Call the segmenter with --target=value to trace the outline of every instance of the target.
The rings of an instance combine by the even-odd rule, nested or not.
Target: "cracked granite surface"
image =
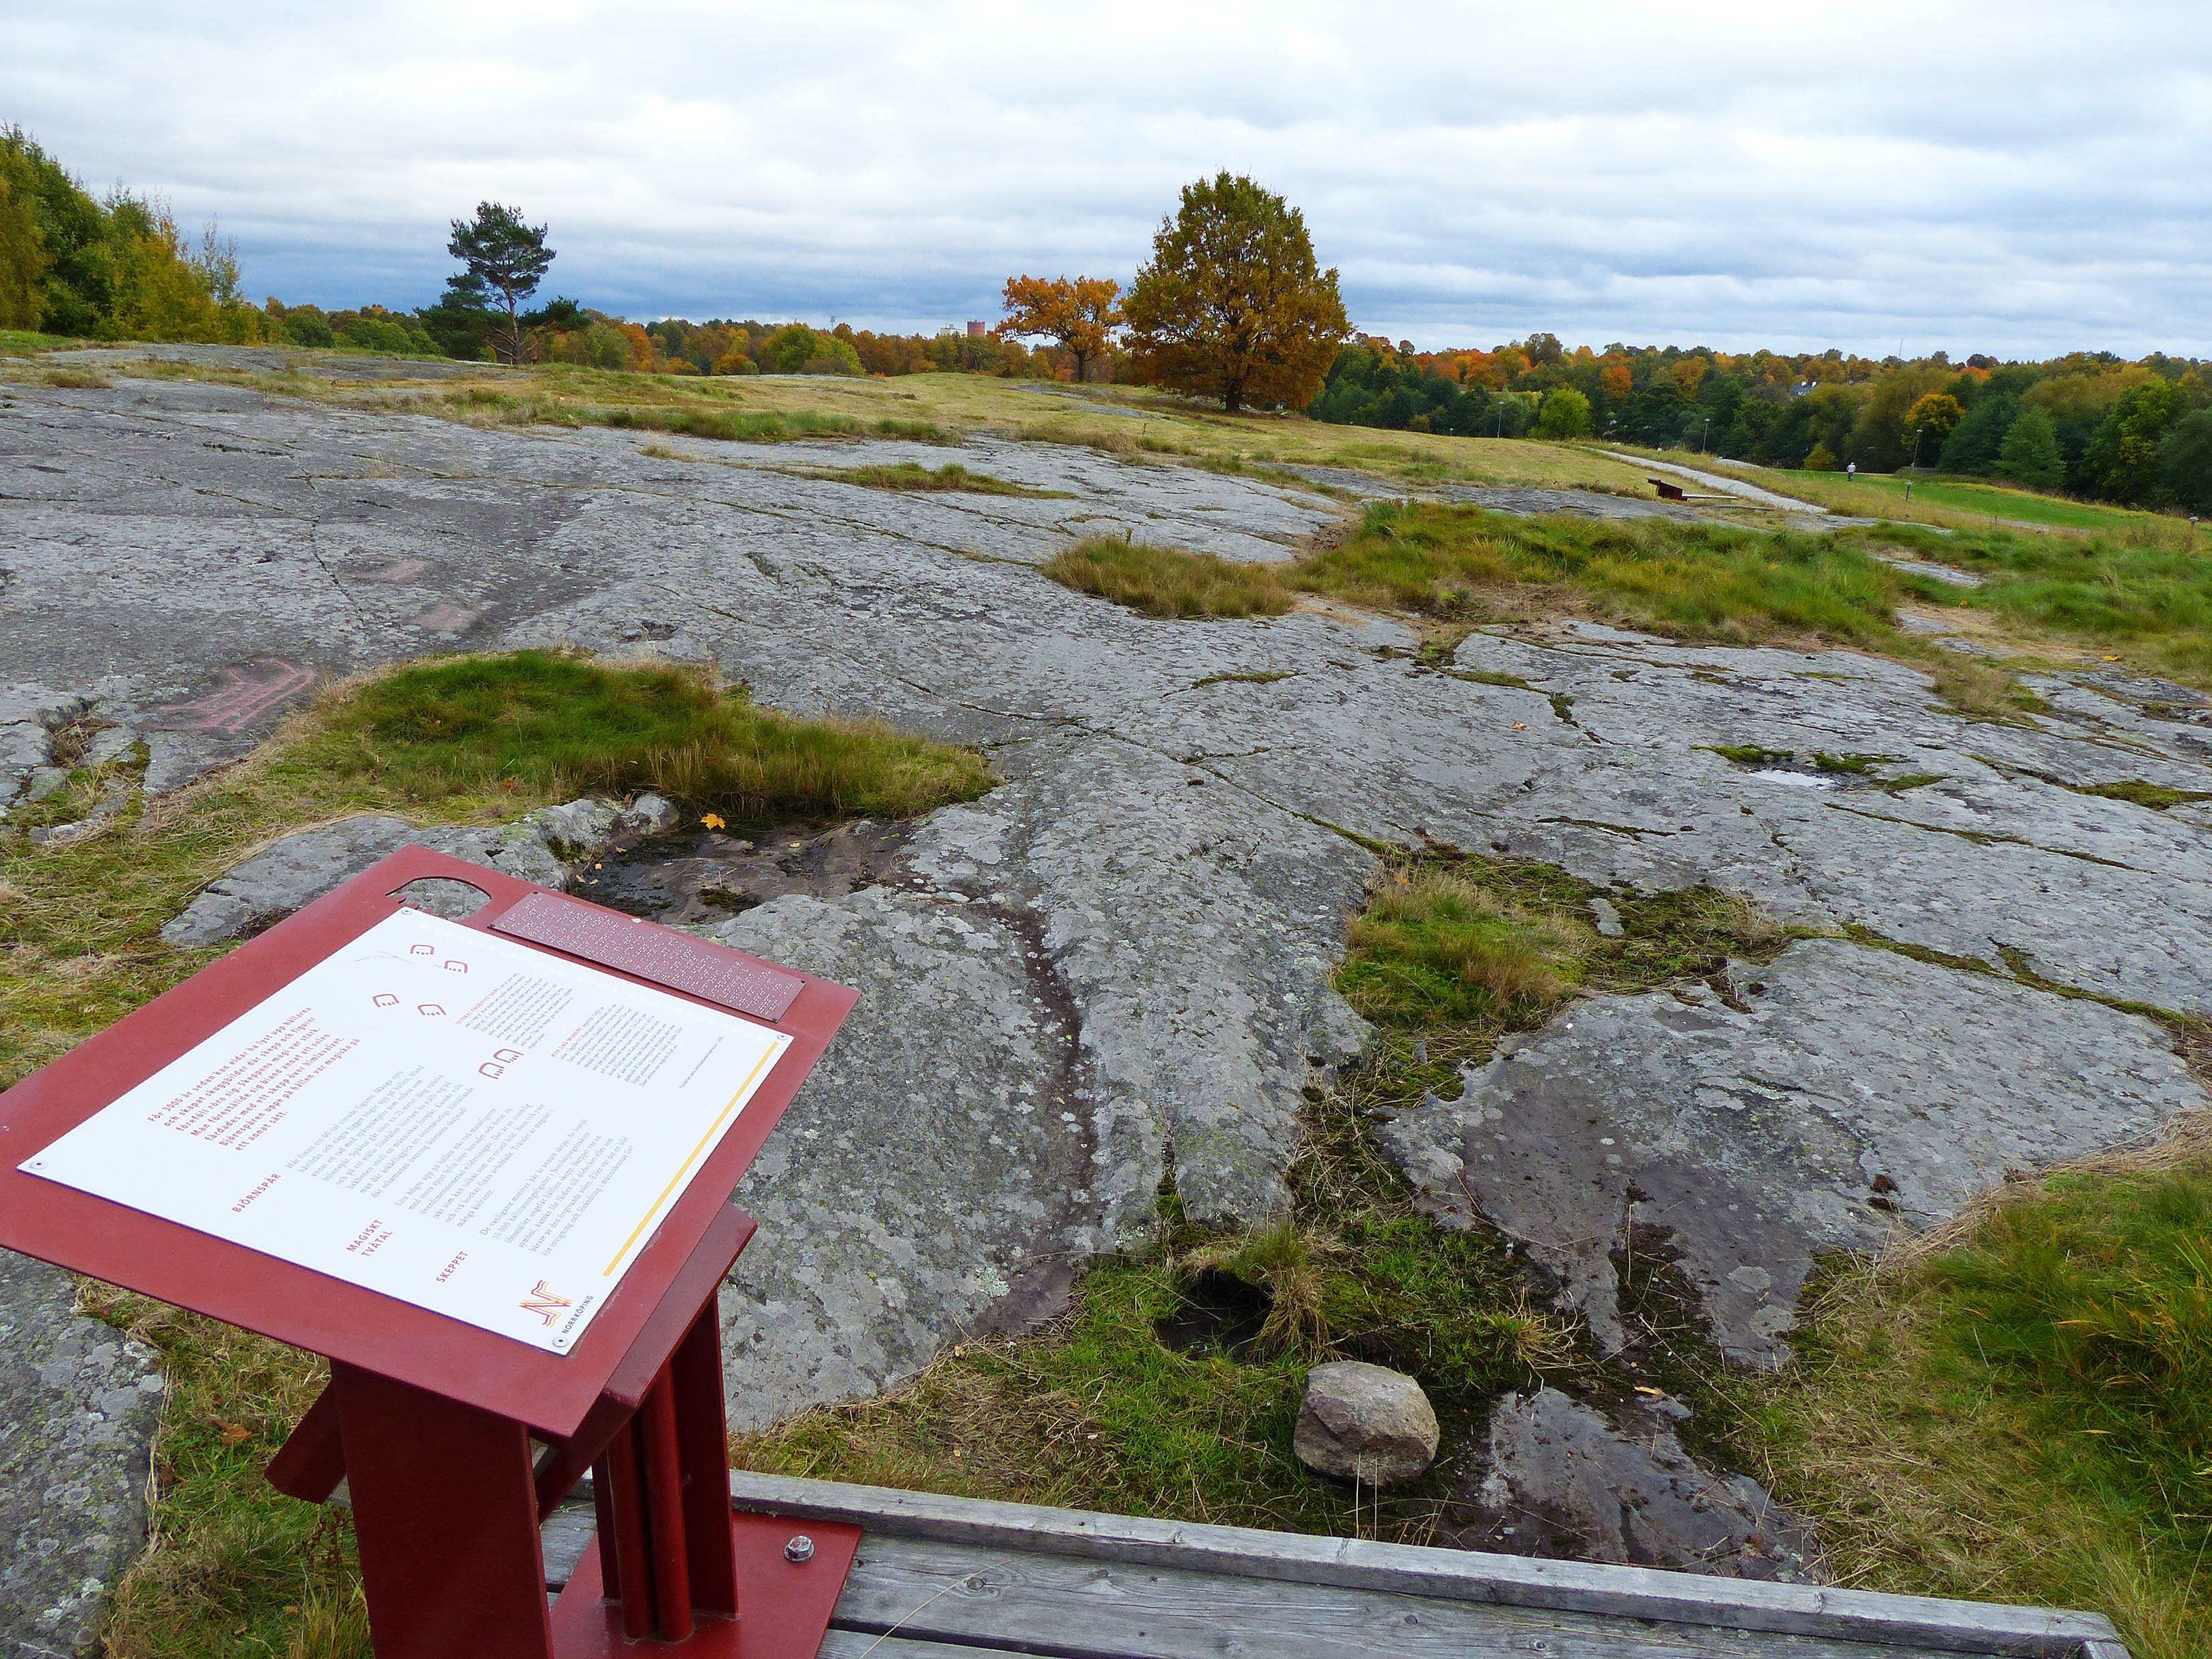
[[[1042,580],[1031,568],[1073,537],[1102,531],[1276,561],[1344,510],[1332,499],[1267,483],[1042,443],[738,445],[607,430],[477,430],[424,418],[291,404],[224,386],[118,379],[112,389],[6,388],[0,446],[0,802],[40,787],[55,731],[89,718],[147,744],[147,787],[167,789],[250,746],[319,682],[430,651],[548,644],[709,660],[779,708],[877,717],[988,750],[1006,786],[914,829],[890,885],[777,897],[717,931],[864,987],[863,1012],[765,1155],[748,1195],[767,1222],[724,1306],[744,1386],[776,1411],[889,1386],[967,1329],[1033,1317],[1086,1255],[1144,1231],[1164,1170],[1198,1219],[1252,1222],[1281,1208],[1301,1088],[1358,1050],[1360,1029],[1328,982],[1378,843],[1441,843],[1552,861],[1604,888],[1731,887],[1806,925],[1871,933],[1990,967],[1984,976],[1838,945],[1790,959],[1859,963],[1830,987],[1844,1016],[1813,996],[1701,1011],[1713,1031],[1679,1073],[1655,1015],[1622,1009],[1651,1082],[1728,1072],[1747,1043],[1825,1077],[1883,1057],[1943,1085],[1922,1097],[1822,1085],[1840,1146],[1890,1148],[1907,1118],[1931,1170],[1904,1221],[1935,1217],[2001,1171],[1984,1155],[2030,1108],[1971,1073],[1977,1054],[2032,1055],[2068,1127],[2027,1158],[2121,1142],[2203,1101],[2148,1021],[2013,981],[2016,970],[2110,999],[2212,1012],[2212,803],[2156,811],[2076,792],[2125,779],[2212,792],[2212,708],[2180,688],[2089,672],[2037,682],[2052,711],[2014,727],[1948,711],[1917,670],[1850,653],[1690,647],[1586,623],[1474,634],[1444,670],[1419,665],[1403,628],[1334,611],[1200,624],[1147,620]],[[1746,1355],[1772,1352],[1798,1254],[1846,1235],[1831,1168],[1810,1153],[1755,1176],[1790,1197],[1741,1248],[1772,1286],[1757,1304],[1710,1304]],[[789,468],[949,459],[1069,499],[900,495],[793,476]],[[1632,1098],[1626,1058],[1565,1045],[1559,1027],[1526,1044],[1666,1158],[1664,1090]],[[1519,1211],[1500,1196],[1486,1218],[1551,1249],[1569,1297],[1602,1320],[1605,1270],[1572,1204]],[[1466,1158],[1468,1110],[1498,1103],[1474,1084],[1401,1154],[1420,1181]],[[1515,1156],[1539,1159],[1572,1127],[1532,1107]],[[1882,757],[1861,775],[1819,771],[1815,751]],[[1713,751],[1737,744],[1791,751],[1790,762],[1744,766]],[[1667,1226],[1719,1189],[1682,1187]],[[2125,1087],[2079,1085],[2110,1060]]]

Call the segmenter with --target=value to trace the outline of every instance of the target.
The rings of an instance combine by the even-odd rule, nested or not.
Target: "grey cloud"
[[[1431,344],[1483,342],[1547,327],[1571,340],[1633,339],[2039,352],[2084,345],[2212,351],[2212,185],[2200,163],[2212,128],[2212,34],[2197,5],[1869,4],[1816,15],[1762,4],[1374,7],[1238,0],[1211,5],[658,5],[88,6],[0,17],[0,117],[21,120],[85,177],[167,194],[187,223],[216,214],[240,242],[252,291],[332,303],[425,301],[443,280],[445,221],[489,196],[552,223],[556,289],[632,314],[802,315],[908,327],[994,314],[998,285],[1013,271],[1132,274],[1181,183],[1222,167],[1249,171],[1300,204],[1362,327]]]

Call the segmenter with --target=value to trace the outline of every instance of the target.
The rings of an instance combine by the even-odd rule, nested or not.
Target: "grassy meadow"
[[[128,367],[129,375],[235,383],[276,395],[400,410],[478,426],[596,425],[741,442],[868,436],[950,443],[975,434],[1092,447],[1130,459],[1183,462],[1261,473],[1292,465],[1350,469],[1413,485],[1443,483],[1579,488],[1648,496],[1653,493],[1635,467],[1576,447],[1520,440],[1468,439],[1329,425],[1297,416],[1251,413],[1231,416],[1188,399],[1126,386],[1059,386],[969,374],[923,374],[883,379],[827,376],[674,376],[549,364],[513,368],[493,365],[361,385],[297,371],[360,361],[362,353],[286,351],[292,370],[266,373],[152,360]],[[0,380],[37,377],[36,365],[0,356]]]
[[[2079,500],[1984,478],[1928,473],[1890,474],[1783,470],[1690,453],[1636,450],[1637,454],[1735,478],[1848,515],[1875,517],[1955,530],[2006,529],[2069,531],[2124,540],[2139,539],[2186,551],[2192,544],[2186,518]],[[2212,552],[2212,541],[2194,542],[2198,552]],[[2197,537],[2212,536],[2212,530],[2199,527]]]
[[[1692,641],[1847,647],[1890,655],[1927,670],[1947,700],[1970,714],[2011,719],[2027,707],[2006,669],[1941,649],[1900,627],[1901,610],[1934,617],[2009,650],[2021,664],[2120,664],[2193,685],[2212,687],[2212,564],[2158,543],[2002,531],[1942,533],[1910,524],[1818,532],[1656,519],[1626,521],[1519,517],[1461,506],[1374,501],[1340,537],[1283,565],[1242,564],[1177,550],[1098,538],[1071,546],[1042,568],[1054,580],[1152,617],[1188,618],[1280,615],[1307,598],[1400,615],[1439,642],[1454,643],[1471,628],[1551,615],[1584,615]],[[1980,578],[1971,589],[1898,564],[1897,560],[1944,564]]]

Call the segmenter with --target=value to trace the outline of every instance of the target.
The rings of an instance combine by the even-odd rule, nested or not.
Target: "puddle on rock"
[[[913,825],[863,821],[825,830],[812,824],[786,824],[750,836],[703,830],[648,841],[583,871],[570,884],[570,892],[606,907],[670,925],[688,926],[714,922],[789,893],[830,899],[899,878]]]

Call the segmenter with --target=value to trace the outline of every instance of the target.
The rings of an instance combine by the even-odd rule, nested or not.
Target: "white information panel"
[[[790,1044],[786,1034],[411,909],[390,917],[19,1166],[24,1170],[557,1353],[571,1350],[635,1256]]]

